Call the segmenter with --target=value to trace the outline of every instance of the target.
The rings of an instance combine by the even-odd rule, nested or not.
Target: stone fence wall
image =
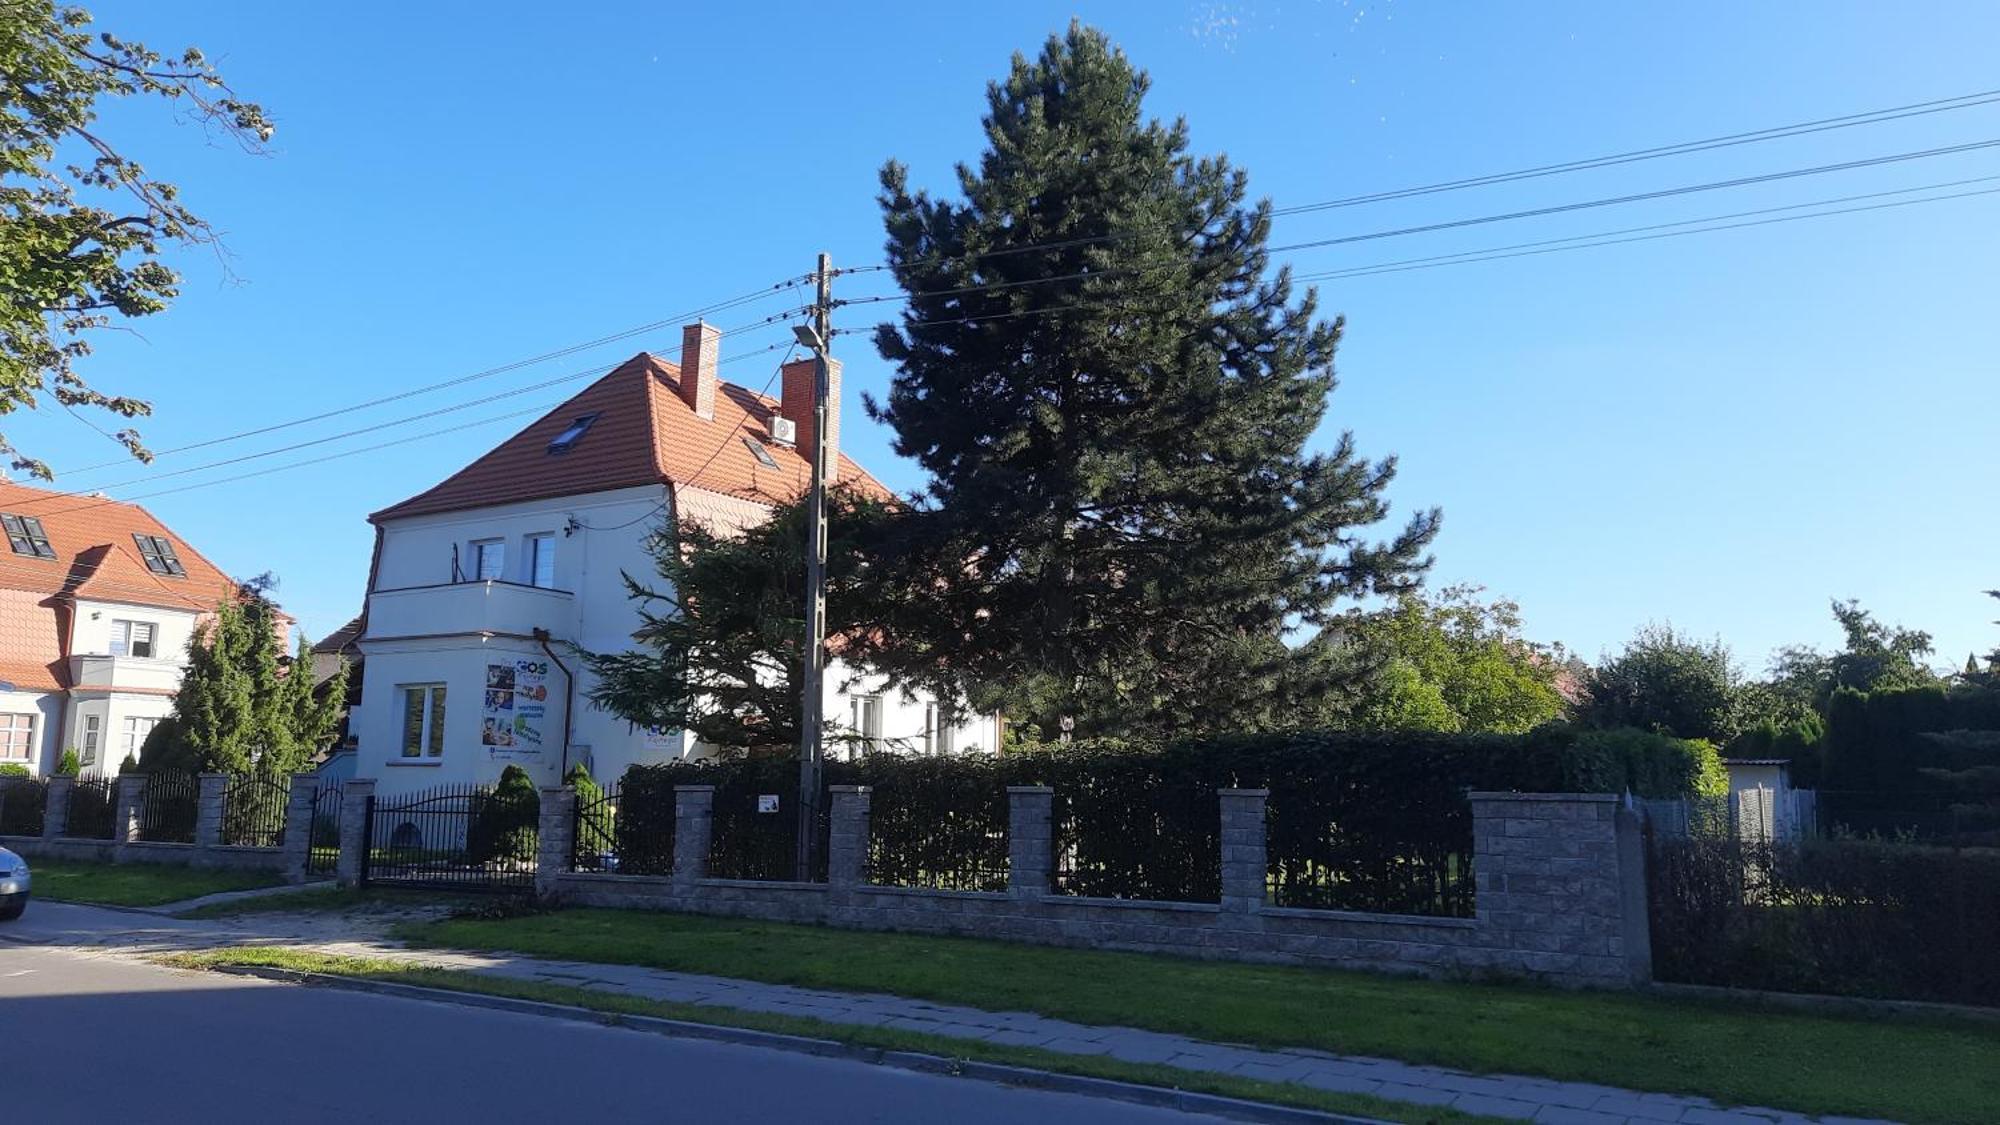
[[[222,773],[200,774],[194,840],[190,843],[143,841],[140,833],[146,783],[144,774],[118,777],[111,838],[70,835],[69,815],[74,778],[63,776],[48,778],[42,833],[38,836],[0,835],[0,844],[26,857],[98,862],[155,864],[213,868],[282,871],[291,882],[305,881],[318,776],[301,772],[291,778],[281,842],[278,846],[225,845],[223,841],[224,807],[230,776]]]
[[[960,892],[874,885],[866,881],[871,791],[863,786],[834,786],[827,884],[728,880],[707,877],[714,794],[711,786],[677,788],[675,866],[672,876],[635,876],[569,871],[575,796],[566,788],[543,789],[537,890],[571,904],[692,912],[854,928],[965,935],[1040,943],[1438,975],[1524,975],[1570,985],[1625,987],[1650,980],[1642,847],[1637,817],[1611,795],[1473,793],[1476,907],[1473,918],[1409,916],[1274,907],[1267,900],[1264,790],[1221,790],[1221,896],[1214,904],[1084,898],[1054,893],[1050,789],[1010,787],[1009,884],[1006,892]]]

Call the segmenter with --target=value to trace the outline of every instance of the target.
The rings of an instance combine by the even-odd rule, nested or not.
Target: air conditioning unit
[[[771,439],[775,442],[789,446],[796,444],[797,428],[795,423],[791,419],[774,415],[770,420],[769,426]]]

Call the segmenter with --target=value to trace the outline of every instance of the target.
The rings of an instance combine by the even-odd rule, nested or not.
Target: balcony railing
[[[376,591],[370,595],[367,639],[487,633],[529,636],[539,627],[559,639],[573,639],[574,599],[571,592],[497,581],[479,581]]]
[[[179,661],[137,657],[91,654],[70,656],[71,684],[80,688],[116,688],[171,691],[177,687],[181,676],[181,666]]]

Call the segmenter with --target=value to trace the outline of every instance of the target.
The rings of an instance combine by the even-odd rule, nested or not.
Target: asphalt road
[[[870,1122],[1191,1125],[1209,1118],[1082,1097],[1021,1089],[759,1048],[679,1039],[520,1014],[174,970],[106,953],[0,940],[0,1121],[58,1125],[73,1122],[226,1123],[501,1122]],[[46,928],[75,933],[76,917],[63,926],[9,929],[11,937],[47,939]]]

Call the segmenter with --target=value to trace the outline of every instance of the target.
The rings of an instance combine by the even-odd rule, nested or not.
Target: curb
[[[1388,1125],[1380,1120],[1161,1087],[925,1053],[852,1045],[836,1041],[732,1026],[603,1011],[555,1003],[262,966],[214,965],[202,970],[307,986],[337,989],[510,1012],[625,1029],[676,1038],[691,1038],[883,1065],[904,1070],[1093,1097],[1271,1125]]]

